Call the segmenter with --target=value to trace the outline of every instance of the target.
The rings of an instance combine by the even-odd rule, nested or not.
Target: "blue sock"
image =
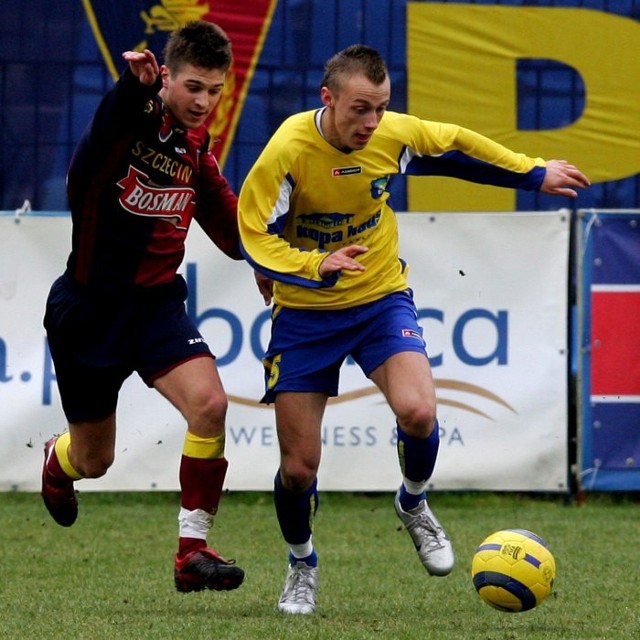
[[[311,538],[313,521],[319,502],[319,498],[317,490],[317,478],[307,490],[301,493],[296,493],[287,489],[282,485],[279,470],[274,479],[274,501],[277,517],[284,540],[291,545],[304,544]]]
[[[400,492],[399,499],[400,505],[404,511],[408,511],[418,506],[421,501],[426,498],[426,492],[422,492],[422,493],[418,495],[409,493],[405,487],[403,483],[400,488]]]
[[[318,564],[318,557],[315,549],[310,555],[303,558],[296,558],[291,552],[289,555],[289,562],[292,566],[297,562],[303,562],[311,567],[316,567]]]
[[[405,433],[399,425],[397,425],[397,446],[398,456],[403,476],[415,483],[426,483],[432,475],[435,465],[439,448],[439,427],[437,419],[434,428],[428,439],[416,438]],[[403,483],[400,490],[399,502],[403,510],[408,510],[416,507],[426,497],[426,493],[416,494],[409,493]]]

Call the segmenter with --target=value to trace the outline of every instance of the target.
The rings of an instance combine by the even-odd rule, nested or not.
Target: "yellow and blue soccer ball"
[[[481,599],[495,609],[507,612],[520,612],[529,610],[538,606],[550,595],[556,575],[556,565],[554,557],[543,539],[530,531],[522,529],[507,529],[493,532],[478,546],[472,560],[471,574],[475,588]]]

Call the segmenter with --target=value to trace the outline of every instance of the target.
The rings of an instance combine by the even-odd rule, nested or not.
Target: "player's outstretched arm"
[[[586,188],[591,184],[588,178],[579,170],[574,166],[563,160],[549,160],[546,164],[546,174],[539,191],[547,194],[564,196],[576,198],[578,194],[575,189],[580,188]]]
[[[146,49],[142,52],[126,51],[122,54],[123,59],[127,61],[132,72],[139,80],[143,85],[150,86],[154,84],[160,71],[158,63],[154,54],[150,50]]]

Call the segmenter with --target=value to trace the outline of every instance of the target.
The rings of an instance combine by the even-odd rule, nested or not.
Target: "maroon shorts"
[[[136,371],[147,385],[182,362],[201,356],[212,356],[209,347],[186,312],[184,301],[187,293],[186,285],[181,276],[174,284],[155,287],[148,291],[120,296],[100,296],[91,294],[65,276],[61,276],[53,283],[47,301],[44,323],[64,412],[69,423],[102,419],[115,411],[119,391],[125,379]]]

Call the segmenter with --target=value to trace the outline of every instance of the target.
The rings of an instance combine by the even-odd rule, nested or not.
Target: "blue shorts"
[[[265,394],[262,403],[271,403],[280,391],[319,392],[334,396],[338,396],[339,370],[345,359],[350,355],[367,376],[391,356],[399,352],[414,351],[427,354],[422,329],[419,325],[411,290],[391,294],[374,302],[343,310],[331,311],[304,310],[276,307],[273,312],[271,338],[263,363],[265,368]]]
[[[154,287],[152,291],[120,296],[101,296],[93,295],[67,277],[63,275],[53,283],[47,301],[44,322],[63,409],[69,422],[98,420],[110,415],[116,408],[118,395],[123,381],[136,371],[148,386],[152,386],[153,381],[179,364],[195,357],[212,356],[208,346],[187,314],[184,303],[187,292],[186,284],[181,277],[173,284]]]

